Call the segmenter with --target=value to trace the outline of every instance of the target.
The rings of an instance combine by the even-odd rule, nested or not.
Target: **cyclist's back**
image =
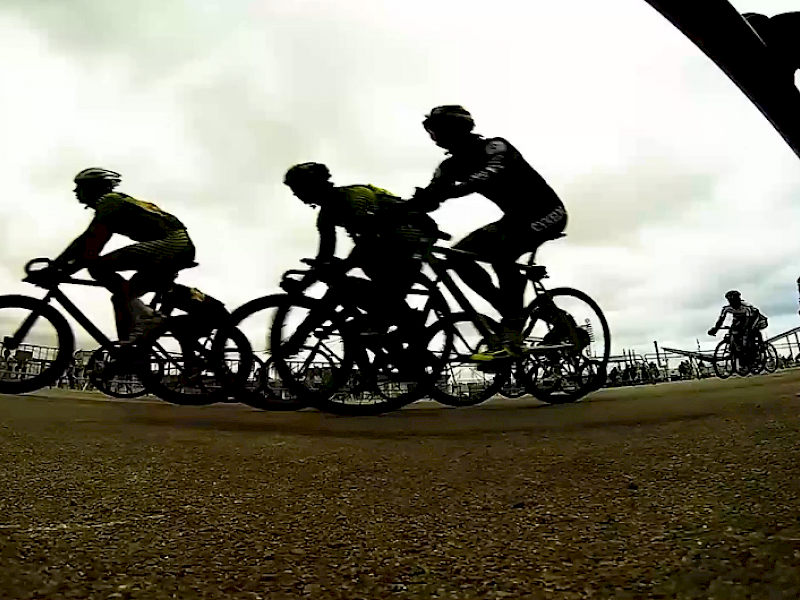
[[[517,357],[521,355],[525,279],[513,263],[522,255],[529,252],[534,256],[541,244],[560,236],[567,224],[567,213],[563,203],[555,192],[514,146],[502,137],[485,138],[473,132],[475,124],[470,113],[460,105],[445,105],[434,108],[422,123],[432,140],[451,155],[439,165],[429,186],[418,190],[410,204],[425,212],[435,210],[445,200],[479,193],[494,203],[504,212],[501,219],[474,231],[455,244],[455,248],[478,254],[491,263],[500,285],[495,286],[488,272],[473,262],[463,261],[456,269],[462,280],[497,309],[503,317],[503,346],[472,356],[474,360]]]
[[[432,218],[425,214],[407,212],[403,210],[403,201],[386,190],[369,184],[356,184],[334,188],[336,194],[332,197],[333,201],[322,205],[318,219],[318,228],[320,220],[344,228],[355,242],[365,244],[376,242],[380,239],[393,238],[395,243],[414,242],[414,230],[419,234],[415,237],[417,242],[425,233],[436,231],[437,227]]]
[[[152,241],[162,239],[177,231],[187,229],[178,218],[162,210],[154,204],[142,201],[120,192],[111,192],[103,196],[98,200],[95,208],[96,214],[95,218],[100,222],[104,223],[111,232],[124,235],[137,242]]]

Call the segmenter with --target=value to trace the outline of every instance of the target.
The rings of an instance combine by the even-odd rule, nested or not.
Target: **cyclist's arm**
[[[316,258],[315,260],[321,262],[328,262],[334,257],[336,248],[336,225],[334,221],[324,209],[321,209],[317,219],[317,229],[319,233],[319,246]]]
[[[112,233],[106,225],[99,220],[95,218],[90,224],[85,232],[75,239],[59,257],[54,261],[59,268],[74,272],[82,268],[82,262],[88,259],[97,258],[102,250],[111,238]]]
[[[406,211],[413,212],[427,213],[438,209],[441,204],[444,200],[457,197],[452,194],[457,183],[445,175],[447,160],[436,169],[436,170],[430,183],[424,188],[418,188],[412,198],[403,204]]]
[[[449,191],[449,198],[462,197],[474,192],[478,192],[482,186],[501,175],[505,169],[509,152],[509,148],[508,144],[501,140],[497,139],[489,142],[486,147],[486,152],[487,162],[481,169],[469,176],[465,182],[455,184]]]
[[[722,325],[726,317],[729,312],[729,307],[727,306],[722,309],[722,310],[713,328],[714,330],[719,329]]]

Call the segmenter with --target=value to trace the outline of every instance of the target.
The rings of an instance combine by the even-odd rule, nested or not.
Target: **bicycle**
[[[262,384],[261,391],[265,409],[289,410],[310,406],[335,414],[354,415],[372,415],[394,410],[423,397],[439,375],[436,350],[446,350],[452,336],[446,333],[435,336],[427,325],[448,311],[445,301],[427,302],[421,310],[418,299],[429,295],[424,287],[430,281],[422,277],[409,289],[400,315],[386,315],[381,299],[372,297],[369,280],[347,274],[358,265],[352,257],[320,265],[310,258],[301,260],[312,269],[287,271],[281,281],[285,294],[270,295],[249,302],[233,312],[234,323],[248,333],[267,321],[265,312],[274,314],[269,332],[270,360],[275,369],[269,381]],[[405,336],[408,328],[415,328],[420,335]]]
[[[4,354],[27,347],[32,349],[39,347],[52,348],[55,354],[52,359],[37,359],[31,378],[0,379],[0,393],[17,394],[37,390],[56,382],[66,370],[74,353],[75,339],[69,322],[50,302],[55,301],[85,329],[100,345],[90,358],[87,366],[92,384],[103,392],[120,397],[138,396],[148,391],[167,401],[180,404],[203,404],[218,400],[222,387],[238,384],[240,380],[225,363],[224,351],[216,347],[212,353],[213,330],[223,328],[225,339],[234,344],[244,367],[249,369],[249,346],[243,336],[230,329],[223,316],[189,306],[186,315],[170,316],[182,303],[181,293],[190,290],[184,286],[171,286],[179,271],[197,263],[179,266],[154,285],[156,295],[153,301],[168,319],[135,344],[125,345],[111,340],[58,288],[63,283],[103,288],[98,282],[68,276],[55,278],[51,272],[44,278],[37,266],[50,267],[51,261],[46,258],[36,258],[26,264],[24,281],[48,290],[43,299],[20,295],[0,295],[0,309],[13,313],[0,316],[0,327],[14,327],[14,334],[1,337]],[[202,394],[182,392],[173,388],[175,364],[184,362],[194,364],[198,373],[206,373]],[[120,392],[111,386],[113,379],[137,377],[142,386],[127,392]],[[165,349],[163,341],[171,335],[177,336],[180,352]]]
[[[481,403],[497,394],[515,398],[528,393],[538,399],[550,403],[574,402],[603,385],[610,352],[610,329],[598,304],[582,291],[564,287],[547,290],[541,281],[549,276],[544,266],[534,264],[532,253],[527,264],[515,263],[533,290],[533,299],[524,310],[525,324],[522,330],[524,358],[498,364],[480,365],[469,360],[470,355],[487,347],[497,345],[502,331],[502,324],[478,312],[460,290],[448,273],[452,260],[469,260],[488,262],[480,255],[452,248],[433,246],[432,257],[428,262],[435,275],[435,282],[443,284],[464,312],[454,314],[452,322],[459,331],[455,338],[456,352],[448,362],[450,386],[437,388],[432,394],[433,399],[452,406],[468,406]],[[592,345],[600,347],[600,358],[590,356],[588,352]],[[550,239],[561,239],[566,234],[560,233]],[[506,385],[512,378],[516,385]]]
[[[438,357],[428,365],[442,364],[442,369],[436,376],[429,372],[425,382],[419,382],[415,389],[417,396],[424,391],[437,401],[454,406],[467,406],[483,402],[500,391],[513,365],[509,360],[486,367],[469,360],[471,355],[487,346],[499,343],[501,325],[476,310],[448,273],[450,260],[484,260],[480,256],[456,249],[433,246],[421,257],[435,273],[433,278],[422,276],[414,292],[425,299],[420,314],[435,316],[433,324],[428,321],[424,336],[410,343],[419,349],[425,343],[425,351]],[[547,274],[543,266],[517,264],[532,284],[536,297],[525,310],[526,322],[524,333],[529,340],[539,334],[537,347],[531,348],[527,358],[519,363],[529,393],[550,402],[572,402],[600,387],[605,379],[605,370],[610,352],[610,332],[605,318],[597,304],[583,292],[569,288],[557,288],[548,292],[540,282]],[[326,377],[318,380],[315,387],[303,385],[304,371],[291,372],[285,355],[275,362],[278,370],[298,396],[306,397],[310,404],[322,410],[347,414],[364,414],[351,408],[345,411],[335,397],[339,389],[350,383],[347,363],[341,359],[336,368],[329,366]],[[591,358],[584,352],[595,339],[585,326],[578,326],[572,314],[577,312],[600,326],[602,353],[600,358]],[[287,308],[276,313],[272,329],[273,353],[298,333],[285,334]],[[317,321],[334,323],[340,317],[328,306],[316,316]],[[463,311],[452,312],[440,289],[441,283]],[[561,327],[557,343],[541,343],[556,324]],[[583,304],[582,311],[559,306],[571,301]],[[309,337],[316,326],[305,325],[299,338]],[[342,334],[347,330],[343,321],[334,324]],[[548,387],[544,387],[545,377],[539,373],[542,368],[548,373]],[[450,239],[450,235],[439,232],[438,239]],[[397,407],[387,403],[383,410]]]
[[[720,329],[729,330],[715,348],[713,362],[715,374],[723,380],[735,373],[741,376],[746,376],[750,374],[757,374],[764,370],[772,374],[777,370],[778,356],[777,351],[772,344],[759,339],[755,341],[757,345],[752,359],[746,359],[744,349],[741,344],[741,336],[736,336],[731,333],[729,326],[720,327]]]

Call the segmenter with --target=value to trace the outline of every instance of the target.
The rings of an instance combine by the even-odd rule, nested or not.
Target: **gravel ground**
[[[800,598],[800,398],[800,371],[755,378],[705,381],[603,391],[577,405],[548,407],[532,401],[498,402],[467,410],[438,409],[429,404],[376,418],[338,418],[314,412],[262,413],[238,405],[184,408],[149,402],[104,402],[98,396],[49,392],[43,396],[0,396],[0,597],[57,599],[281,598],[484,598],[672,598],[757,599]]]

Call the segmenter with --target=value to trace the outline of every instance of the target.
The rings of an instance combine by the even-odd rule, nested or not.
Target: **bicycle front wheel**
[[[353,362],[345,351],[344,332],[347,327],[344,316],[329,303],[322,300],[297,295],[289,302],[280,305],[275,313],[270,332],[270,346],[271,358],[276,370],[274,385],[283,387],[303,405],[325,410],[328,399],[334,394],[354,385]]]
[[[510,361],[499,361],[489,366],[477,364],[470,360],[470,356],[486,349],[489,345],[472,319],[467,313],[456,313],[438,326],[452,332],[453,337],[452,350],[448,355],[445,367],[439,382],[431,392],[431,398],[447,406],[463,407],[477,405],[498,394],[509,377],[512,366]]]
[[[283,385],[275,367],[275,362],[269,352],[270,328],[279,307],[292,303],[289,294],[273,294],[252,300],[241,306],[231,313],[231,321],[247,338],[253,350],[258,371],[253,373],[252,383],[240,392],[239,400],[255,408],[271,411],[289,411],[298,410],[308,405],[296,397]]]
[[[393,325],[389,326],[386,320],[368,311],[361,313],[356,306],[350,308],[355,318],[347,321],[346,342],[355,364],[354,372],[350,384],[333,395],[317,408],[336,414],[358,416],[375,415],[393,411],[434,393],[450,356],[453,342],[453,332],[451,327],[441,325],[449,320],[449,308],[446,301],[432,280],[420,275],[406,295],[403,303],[397,303],[392,314]]]
[[[725,379],[731,376],[734,372],[734,359],[730,349],[730,344],[728,340],[724,340],[719,342],[714,351],[714,361],[713,365],[716,376],[722,379]]]
[[[74,337],[68,322],[54,307],[39,299],[20,295],[0,296],[0,394],[17,394],[34,391],[55,383],[70,363],[74,350]]]
[[[606,319],[598,304],[583,291],[564,287],[553,289],[535,298],[527,308],[527,318],[523,334],[529,353],[524,363],[527,391],[540,401],[557,404],[574,402],[603,386],[606,380],[607,366],[611,349],[610,329]]]
[[[773,373],[777,371],[778,365],[778,354],[776,348],[770,343],[766,343],[764,350],[765,354],[764,369],[769,373]]]

